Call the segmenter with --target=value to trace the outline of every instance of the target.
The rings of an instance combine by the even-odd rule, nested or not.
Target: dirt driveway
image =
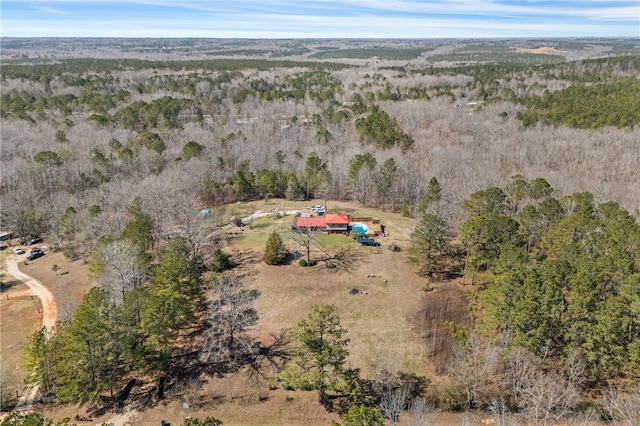
[[[47,288],[43,286],[41,282],[21,272],[18,267],[18,262],[23,260],[17,255],[11,255],[6,260],[6,269],[8,274],[21,281],[29,287],[31,294],[39,298],[43,308],[43,325],[49,330],[53,328],[57,320],[57,304],[52,294]]]

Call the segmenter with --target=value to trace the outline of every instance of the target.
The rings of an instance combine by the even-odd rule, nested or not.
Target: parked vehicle
[[[32,236],[32,237],[25,241],[24,244],[25,245],[31,245],[36,244],[42,242],[42,240],[40,237],[36,237]]]
[[[312,208],[311,206],[311,210],[319,216],[321,216],[325,214],[326,213],[326,209],[322,206],[318,205],[314,205]]]
[[[25,252],[22,248],[18,247],[14,247],[16,248],[13,248],[13,252],[18,255],[21,255],[25,253]]]
[[[358,237],[356,240],[357,243],[362,245],[369,246],[378,246],[381,244],[374,239],[375,238],[362,237]]]
[[[27,257],[28,260],[34,260],[40,257],[45,255],[46,254],[39,249],[34,249]]]

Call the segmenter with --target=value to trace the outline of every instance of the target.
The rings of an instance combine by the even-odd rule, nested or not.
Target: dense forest
[[[161,377],[169,368],[178,336],[202,320],[208,329],[199,347],[209,368],[226,372],[246,365],[247,331],[257,320],[252,304],[259,295],[240,276],[216,274],[229,268],[229,256],[207,241],[223,221],[222,207],[235,202],[270,198],[349,200],[416,219],[409,256],[425,280],[461,278],[470,288],[472,327],[451,329],[461,343],[456,359],[458,383],[437,401],[440,408],[455,410],[480,409],[499,414],[521,413],[534,424],[549,424],[571,412],[586,412],[594,394],[604,394],[600,418],[624,421],[630,412],[622,406],[640,395],[640,167],[640,49],[638,40],[434,41],[365,41],[49,40],[10,39],[3,42],[0,83],[2,229],[24,237],[43,236],[69,259],[86,259],[97,286],[87,294],[71,319],[60,323],[52,337],[44,330],[29,337],[26,362],[45,391],[68,403],[114,398],[131,371],[146,377]],[[426,407],[419,376],[388,377],[384,386],[361,379],[357,370],[344,368],[347,343],[339,318],[330,306],[318,306],[290,337],[294,352],[273,353],[272,363],[291,361],[279,378],[290,389],[318,390],[320,399],[350,395],[339,409],[345,424],[374,424],[382,414],[395,425],[399,410]],[[323,360],[308,331],[320,324],[333,336]],[[536,400],[536,394],[559,394],[553,402]],[[316,367],[320,374],[309,378],[300,372]],[[204,208],[212,213],[204,221],[199,214]]]

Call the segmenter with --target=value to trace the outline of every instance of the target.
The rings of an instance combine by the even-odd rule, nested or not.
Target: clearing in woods
[[[351,247],[357,258],[347,269],[328,269],[321,262],[318,266],[304,268],[295,263],[282,266],[270,266],[259,261],[268,235],[274,229],[278,229],[291,251],[300,248],[291,234],[292,217],[278,217],[274,214],[255,218],[245,227],[241,237],[230,239],[224,247],[236,262],[242,258],[242,264],[234,271],[247,275],[253,287],[262,293],[256,305],[260,319],[253,332],[256,341],[269,346],[274,334],[286,329],[293,329],[313,304],[334,304],[350,337],[348,365],[360,368],[364,377],[375,378],[383,369],[393,372],[402,371],[427,376],[437,388],[441,383],[438,374],[444,371],[451,341],[441,329],[441,323],[461,314],[460,321],[466,322],[466,298],[458,283],[454,282],[432,284],[433,291],[425,292],[427,281],[419,277],[406,261],[414,220],[348,203],[327,202],[328,212],[348,212],[353,216],[375,216],[386,226],[387,237],[378,237],[381,247],[362,247],[346,236],[333,236],[335,245]],[[287,391],[280,388],[275,377],[258,382],[251,379],[246,371],[219,377],[203,377],[178,380],[172,388],[167,389],[165,402],[142,412],[132,412],[127,420],[139,425],[156,425],[163,419],[177,425],[187,417],[213,415],[224,421],[225,425],[248,424],[292,424],[324,425],[339,418],[335,413],[329,413],[318,404],[316,393]],[[68,262],[58,253],[48,253],[44,257],[20,266],[21,270],[44,283],[53,293],[58,302],[59,317],[68,317],[91,285],[87,277],[86,265],[81,261]],[[248,214],[281,210],[283,204],[280,200],[231,207],[236,214]],[[63,407],[47,406],[47,416],[55,420],[78,413],[88,416],[91,407]],[[285,210],[298,209],[325,202],[316,200],[303,203],[286,203]],[[433,309],[444,303],[456,303],[456,309]],[[400,247],[401,251],[388,250],[392,243]],[[106,414],[93,420],[113,419]],[[51,268],[55,263],[62,268],[56,272]],[[24,335],[34,330],[32,326],[24,329]],[[320,256],[322,252],[314,249],[311,255]],[[438,329],[430,330],[430,324],[437,324]],[[188,409],[183,408],[184,401],[190,405]]]

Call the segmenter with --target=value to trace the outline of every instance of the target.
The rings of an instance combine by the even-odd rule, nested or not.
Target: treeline
[[[201,122],[203,115],[220,111],[220,106],[228,102],[239,105],[253,99],[272,102],[313,100],[323,109],[341,107],[338,99],[345,89],[333,73],[340,69],[311,63],[282,64],[268,61],[263,65],[240,60],[232,66],[226,63],[157,62],[134,60],[131,64],[125,60],[69,60],[65,63],[26,66],[2,65],[2,79],[27,80],[42,85],[43,93],[13,90],[2,94],[1,116],[33,121],[45,119],[47,111],[58,110],[64,117],[73,113],[94,112],[93,121],[105,125],[114,120],[107,114],[117,107],[137,109],[137,105],[125,105],[134,94],[153,94],[159,91],[177,92],[183,94],[193,109],[182,107]],[[495,102],[502,101],[524,103],[529,111],[519,116],[526,127],[543,118],[544,123],[582,128],[606,126],[629,127],[637,123],[637,78],[618,79],[636,73],[640,67],[635,56],[581,62],[570,65],[549,65],[535,67],[504,62],[446,67],[432,67],[417,69],[397,68],[412,75],[469,75],[474,79],[465,84],[425,87],[421,85],[394,86],[382,73],[364,74],[365,82],[359,85],[351,84],[348,89],[370,105],[376,102],[422,99],[447,95],[455,102],[463,91],[475,92],[479,99]],[[574,83],[597,82],[604,83],[593,86],[576,84],[563,90],[536,95],[543,86],[525,81],[536,76],[546,79],[567,80]],[[251,79],[244,77],[242,70],[260,71],[277,68],[285,69],[298,67],[311,70],[286,76],[284,80],[260,78]],[[199,71],[184,75],[152,75],[138,82],[116,76],[122,73],[152,69],[166,72]],[[73,87],[82,89],[82,94],[69,90],[62,94],[52,94],[52,85],[60,90]],[[129,113],[126,109],[120,115]]]
[[[508,336],[510,348],[523,348],[549,363],[549,367],[556,368],[576,356],[582,363],[584,387],[598,387],[624,380],[639,381],[640,341],[640,227],[636,219],[614,202],[596,203],[590,193],[578,193],[558,199],[553,197],[553,190],[544,179],[527,180],[517,175],[505,188],[494,187],[473,193],[462,205],[468,217],[457,233],[464,247],[451,246],[448,226],[434,211],[426,213],[413,234],[413,254],[425,275],[436,276],[460,263],[451,260],[451,256],[462,256],[465,282],[479,285],[476,330],[479,334]]]
[[[547,92],[540,96],[534,96],[527,99],[524,103],[528,108],[525,113],[519,113],[518,117],[525,127],[532,125],[539,121],[551,125],[564,125],[576,128],[596,128],[604,126],[613,126],[621,128],[630,127],[640,123],[640,81],[636,78],[627,78],[616,82],[586,85],[582,84],[575,84],[564,89],[553,92]]]
[[[42,329],[29,336],[23,350],[25,371],[34,372],[28,379],[40,384],[42,394],[69,403],[92,401],[112,404],[124,400],[136,380],[147,381],[160,380],[150,398],[163,399],[164,383],[172,368],[187,362],[182,359],[184,354],[196,351],[200,363],[221,371],[231,371],[250,362],[246,355],[251,346],[246,330],[258,320],[253,304],[260,294],[248,288],[244,280],[236,275],[216,275],[232,266],[228,256],[219,249],[202,250],[202,240],[190,231],[159,244],[155,220],[143,209],[138,198],[127,209],[128,222],[119,238],[101,237],[93,251],[88,267],[97,285],[88,292],[71,317],[58,320],[54,329]],[[178,345],[177,338],[190,332],[191,339]],[[122,386],[127,380],[129,390]]]
[[[138,59],[78,59],[62,59],[58,63],[46,64],[33,64],[27,65],[3,64],[1,70],[0,81],[6,81],[6,79],[19,79],[37,82],[44,78],[67,74],[102,73],[111,73],[126,70],[134,71],[147,70],[188,71],[212,70],[221,71],[237,71],[250,69],[262,71],[277,68],[289,69],[294,68],[299,68],[333,70],[339,70],[352,67],[347,64],[324,62],[280,60],[248,59],[227,59],[168,61],[154,61]]]
[[[175,347],[175,339],[184,327],[191,327],[202,304],[201,266],[185,238],[175,238],[158,251],[157,263],[151,263],[155,229],[152,217],[142,211],[139,202],[128,207],[128,220],[121,238],[114,240],[104,237],[97,245],[91,258],[90,268],[94,277],[101,285],[93,288],[87,293],[71,319],[58,321],[54,330],[42,329],[29,337],[25,346],[25,368],[36,373],[31,378],[40,384],[44,395],[54,395],[62,402],[98,401],[105,391],[114,403],[125,375],[138,374],[150,377],[168,370]]]
[[[331,49],[318,52],[309,56],[313,58],[324,59],[337,59],[341,58],[360,59],[366,59],[376,57],[381,60],[404,60],[408,61],[416,58],[425,52],[431,50],[430,48],[393,48],[377,47],[378,48]]]

